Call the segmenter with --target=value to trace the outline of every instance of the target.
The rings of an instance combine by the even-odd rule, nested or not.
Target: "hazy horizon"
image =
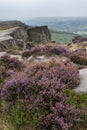
[[[80,1],[72,0],[0,0],[0,19],[8,20],[15,19],[21,20],[26,19],[24,20],[36,17],[87,17],[87,0],[78,0]]]

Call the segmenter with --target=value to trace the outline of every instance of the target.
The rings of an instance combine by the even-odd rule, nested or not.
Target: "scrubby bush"
[[[33,77],[34,81],[35,79],[37,83],[38,80],[38,84],[40,79],[42,81],[45,82],[44,79],[44,77],[48,79],[49,80],[53,79],[51,78],[55,79],[55,77],[57,82],[59,80],[67,86],[71,88],[75,88],[80,82],[78,67],[73,63],[68,60],[67,61],[59,62],[52,60],[54,61],[52,61],[48,63],[40,63],[34,64],[28,67],[28,70],[27,68],[26,72],[30,79],[30,77]]]
[[[2,83],[4,79],[4,78],[8,77],[8,75],[4,67],[2,66],[0,66],[0,83]]]
[[[66,89],[66,96],[67,94],[69,104],[75,105],[77,108],[86,108],[87,110],[87,94],[82,93],[78,93],[72,90],[68,89]]]
[[[27,79],[23,78],[25,79],[19,79],[17,80],[13,79],[7,82],[6,83],[3,87],[2,90],[3,94],[2,92],[4,100],[8,101],[9,102],[13,102],[13,103],[18,99],[19,99],[23,98],[25,94],[24,93],[23,95],[24,91],[23,89],[28,86],[28,82]]]
[[[4,66],[6,69],[14,69],[19,70],[23,69],[24,66],[23,63],[16,58],[12,58],[8,55],[5,55],[1,57],[0,60],[0,65]]]
[[[59,55],[61,55],[69,57],[70,53],[71,55],[72,53],[73,52],[66,47],[60,46],[58,49]]]
[[[83,65],[87,65],[87,52],[82,50],[77,50],[75,51],[69,56],[71,60],[72,61],[77,64]]]
[[[61,46],[53,44],[48,44],[43,46],[34,47],[27,51],[23,52],[22,57],[28,57],[32,55],[43,55],[54,54],[59,55],[68,56],[73,52],[66,47],[65,46]]]
[[[9,54],[16,55],[20,55],[20,51],[11,49],[6,50],[6,53]]]
[[[80,121],[79,116],[80,118],[81,112],[79,110],[72,106],[67,103],[67,99],[65,91],[66,86],[68,86],[72,88],[76,86],[79,82],[79,76],[77,66],[70,62],[70,61],[58,63],[53,61],[54,62],[46,63],[42,63],[32,64],[26,69],[24,74],[21,74],[17,77],[13,79],[7,80],[2,89],[2,97],[8,104],[8,106],[10,110],[10,114],[16,125],[20,125],[28,123],[33,127],[34,125],[38,130],[38,127],[42,129],[43,127],[52,130],[69,130],[74,124],[75,123]],[[23,111],[21,106],[21,108],[20,109],[21,104],[22,105],[27,107],[23,107]],[[24,112],[25,109],[25,114]],[[16,114],[14,113],[17,112]],[[26,116],[29,115],[28,117]]]

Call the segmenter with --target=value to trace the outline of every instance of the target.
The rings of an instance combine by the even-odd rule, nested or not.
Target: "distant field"
[[[26,21],[24,22],[30,25],[36,26],[43,25],[48,25],[49,29],[55,30],[58,31],[67,32],[74,33],[78,34],[76,33],[81,32],[83,33],[83,32],[87,33],[87,17],[79,17],[75,18],[77,17],[70,17],[72,18],[68,17],[64,18],[66,17],[43,17],[45,18],[40,17],[38,18],[33,18]]]
[[[72,42],[72,38],[76,35],[72,33],[63,32],[51,31],[52,40],[57,42],[64,43],[71,43]]]
[[[50,30],[55,30],[54,32],[52,31],[52,40],[59,42],[65,42],[63,43],[67,42],[67,43],[71,42],[72,39],[74,35],[74,33],[80,35],[86,35],[87,37],[87,17],[38,17],[40,18],[36,17],[38,18],[32,18],[24,22],[28,24],[28,25],[35,26],[46,25],[48,26]],[[55,32],[56,31],[58,32]]]

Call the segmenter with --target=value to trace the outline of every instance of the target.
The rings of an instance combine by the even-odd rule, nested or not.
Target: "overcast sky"
[[[69,16],[87,16],[87,0],[0,0],[0,19],[27,19],[33,17],[46,17],[51,16],[49,17],[56,16],[66,17]]]

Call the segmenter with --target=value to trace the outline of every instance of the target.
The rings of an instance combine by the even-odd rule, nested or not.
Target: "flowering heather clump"
[[[1,57],[0,60],[0,65],[4,66],[6,69],[13,69],[20,70],[24,67],[22,62],[20,61],[16,58],[10,58],[10,56],[9,55],[5,55]]]
[[[72,51],[68,49],[68,48],[63,46],[59,46],[57,50],[58,54],[60,55],[67,56],[68,57],[71,53],[72,55]]]
[[[45,82],[44,79],[47,78],[48,80],[48,81],[52,79],[55,79],[55,82],[59,80],[67,86],[71,88],[75,88],[79,83],[80,79],[79,78],[79,72],[77,66],[73,63],[69,61],[66,61],[58,63],[54,61],[53,61],[49,63],[38,63],[34,65],[34,64],[29,67],[27,71],[26,69],[27,74],[29,77],[30,79],[31,75],[34,79],[35,82],[35,79],[37,83],[39,79],[40,80],[43,82]]]
[[[83,65],[87,65],[87,52],[82,50],[77,50],[75,51],[69,56],[71,60],[72,61],[77,64]]]
[[[38,47],[34,47],[29,50],[26,51],[22,53],[22,57],[24,58],[25,56],[26,58],[32,55],[42,55],[43,54],[42,49],[42,47],[36,46]]]
[[[81,114],[79,111],[72,106],[67,104],[67,99],[65,91],[66,86],[68,86],[72,88],[76,86],[78,84],[79,80],[78,70],[76,66],[72,62],[68,61],[66,62],[59,62],[61,63],[56,62],[44,63],[39,63],[31,65],[28,68],[23,75],[21,74],[17,77],[13,79],[13,78],[7,81],[3,86],[1,94],[4,101],[5,100],[10,105],[11,103],[10,109],[16,104],[25,104],[27,107],[26,111],[29,110],[31,114],[30,115],[27,122],[33,122],[32,124],[32,126],[35,121],[35,119],[37,119],[43,127],[47,128],[51,130],[68,130],[76,123],[80,121],[79,118]],[[38,125],[37,123],[36,121],[36,125]],[[37,117],[35,116],[36,114],[37,116]],[[17,109],[19,108],[18,106]]]
[[[61,46],[54,44],[48,44],[43,46],[34,47],[31,49],[27,51],[23,52],[22,57],[28,57],[32,55],[43,55],[54,54],[59,55],[68,56],[73,52],[66,47],[62,46]]]
[[[2,90],[2,95],[4,100],[10,103],[12,103],[13,101],[13,103],[19,99],[21,100],[22,99],[26,97],[24,97],[25,93],[25,90],[23,89],[27,89],[28,84],[28,80],[25,78],[21,79],[19,79],[17,80],[13,79],[7,82],[6,83],[3,87]]]
[[[62,103],[63,102],[56,102],[55,104],[50,107],[51,112],[49,112],[51,113],[47,115],[46,120],[46,125],[48,125],[51,130],[70,130],[70,129],[74,124],[75,123],[77,122],[77,124],[80,120],[79,116],[80,118],[80,113],[81,111],[70,105]]]
[[[53,45],[47,44],[49,45],[45,45],[43,48],[43,52],[48,53],[50,53],[58,55],[68,56],[73,52],[67,48],[68,47],[56,45],[52,44]]]
[[[42,82],[41,85],[39,81],[39,84],[36,88],[36,84],[33,84],[33,86],[31,86],[32,82],[29,83],[29,82],[26,77],[25,79],[18,80],[14,80],[8,81],[5,85],[2,90],[2,95],[4,100],[10,103],[11,105],[18,102],[22,103],[24,102],[26,103],[28,107],[31,111],[32,113],[32,110],[38,113],[39,117],[38,117],[40,120],[41,114],[40,112],[48,111],[48,115],[47,113],[44,121],[43,119],[44,125],[44,127],[54,130],[54,128],[58,130],[69,130],[69,129],[75,122],[79,122],[79,114],[82,114],[78,112],[80,111],[76,109],[70,105],[67,104],[67,102],[65,92],[65,85],[61,84],[60,81],[56,82],[55,83],[54,79],[48,81],[50,82]]]

